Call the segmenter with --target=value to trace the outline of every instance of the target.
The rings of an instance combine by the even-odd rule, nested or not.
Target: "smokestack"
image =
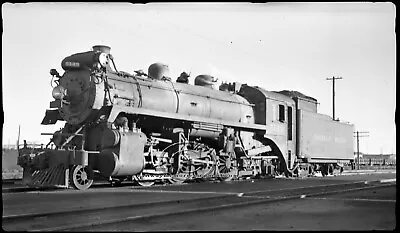
[[[99,51],[103,52],[107,54],[110,54],[110,49],[112,49],[108,46],[102,45],[96,45],[92,47],[93,49],[93,51]]]

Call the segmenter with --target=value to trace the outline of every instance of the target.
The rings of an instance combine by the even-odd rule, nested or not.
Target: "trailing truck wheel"
[[[304,178],[308,176],[309,172],[308,166],[305,166],[299,165],[298,169],[297,167],[298,178]]]
[[[333,175],[334,173],[334,168],[332,164],[329,164],[328,167],[328,173],[329,175]]]
[[[236,164],[234,164],[231,158],[231,155],[226,156],[222,155],[219,155],[218,157],[218,161],[217,165],[219,174],[219,179],[222,181],[230,181],[238,178],[238,170],[236,166]]]
[[[323,164],[321,167],[321,173],[323,177],[328,175],[329,173],[329,166],[327,164]]]
[[[314,176],[315,174],[314,167],[315,166],[311,164],[309,165],[308,166],[308,172],[309,176]]]
[[[93,173],[92,169],[88,166],[84,167],[80,165],[77,165],[73,166],[70,172],[70,180],[72,185],[75,189],[82,190],[88,189],[93,183]]]

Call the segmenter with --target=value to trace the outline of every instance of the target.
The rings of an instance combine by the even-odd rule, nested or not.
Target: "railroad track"
[[[283,201],[311,197],[322,196],[337,193],[347,192],[391,186],[396,185],[392,183],[368,182],[352,182],[341,184],[320,185],[308,187],[276,189],[274,190],[262,190],[240,193],[222,193],[217,196],[176,201],[165,201],[131,205],[107,206],[91,209],[80,209],[65,211],[57,211],[45,213],[37,213],[3,216],[3,229],[10,231],[65,231],[72,230],[84,231],[103,226],[109,226],[113,224],[120,224],[126,222],[133,222],[146,219],[147,220],[168,216],[183,215],[191,213],[197,213],[237,207],[254,205],[271,202]],[[150,192],[155,191],[150,189],[138,189],[137,192]]]
[[[2,179],[2,184],[11,184],[22,183],[22,179],[16,178],[12,179]]]
[[[2,183],[3,187],[14,186],[16,186],[17,188],[21,188],[26,186],[22,186],[22,179],[18,178],[19,179],[2,179]],[[112,187],[108,181],[95,181],[94,186],[103,187]],[[348,170],[347,171],[339,175],[344,175],[349,174],[347,173],[354,174],[361,173],[365,171],[372,171],[370,170],[365,170],[359,169],[361,170]],[[391,169],[389,168],[390,169],[385,169],[373,170],[376,172],[384,172],[391,171],[395,172],[396,170]],[[131,182],[124,182],[126,183],[122,183],[121,186],[133,185],[135,183]],[[47,188],[36,188],[36,190],[44,190]]]

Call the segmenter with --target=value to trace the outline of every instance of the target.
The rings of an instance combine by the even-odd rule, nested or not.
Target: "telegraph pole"
[[[332,92],[333,98],[332,97],[333,103],[333,120],[337,120],[335,118],[335,80],[342,79],[342,77],[335,77],[333,76],[332,78],[328,78],[325,80],[332,80],[333,84]]]
[[[360,167],[359,166],[360,159],[359,154],[360,156],[359,151],[359,138],[362,137],[367,137],[370,135],[365,135],[370,132],[364,132],[366,131],[363,132],[357,131],[353,133],[357,134],[355,135],[357,142],[357,169],[358,171]]]

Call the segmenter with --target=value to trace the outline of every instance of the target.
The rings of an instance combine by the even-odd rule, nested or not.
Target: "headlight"
[[[52,95],[54,99],[58,99],[60,100],[65,96],[67,95],[67,89],[66,89],[63,87],[59,85],[60,86],[57,86],[53,89],[52,94]]]
[[[105,67],[108,63],[108,55],[105,53],[101,53],[99,54],[97,59],[101,66]]]

